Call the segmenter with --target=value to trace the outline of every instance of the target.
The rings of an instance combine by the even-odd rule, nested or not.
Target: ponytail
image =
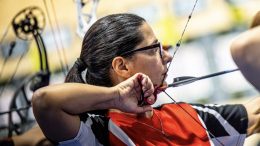
[[[82,75],[81,75],[83,71],[87,68],[87,65],[81,60],[83,59],[78,58],[68,73],[65,79],[65,82],[72,82],[81,83],[85,83],[85,82],[82,77]]]

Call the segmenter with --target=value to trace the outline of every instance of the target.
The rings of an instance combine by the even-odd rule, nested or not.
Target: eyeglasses
[[[121,53],[120,56],[124,56],[132,54],[136,52],[148,50],[153,49],[158,47],[159,49],[160,57],[163,58],[163,53],[162,55],[163,51],[163,47],[159,41],[158,43],[148,46],[137,49],[132,50],[125,52]]]

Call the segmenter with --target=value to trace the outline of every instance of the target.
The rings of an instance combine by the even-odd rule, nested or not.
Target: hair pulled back
[[[105,86],[109,87],[112,86],[112,81],[111,81],[109,72],[113,58],[122,53],[133,49],[143,41],[143,37],[140,31],[140,26],[146,21],[137,15],[124,13],[125,14],[114,14],[106,16],[96,21],[89,29],[85,35],[83,40],[81,53],[80,56],[70,70],[64,82],[73,82],[84,83],[82,76],[82,72],[87,69],[85,79],[86,83],[94,85]]]

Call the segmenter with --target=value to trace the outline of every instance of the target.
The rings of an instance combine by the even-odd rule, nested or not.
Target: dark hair
[[[132,14],[113,14],[102,18],[96,21],[90,28],[85,35],[83,40],[81,53],[79,58],[73,66],[69,72],[66,78],[65,82],[74,82],[85,83],[81,75],[84,70],[87,69],[85,81],[89,84],[111,87],[112,85],[109,72],[113,58],[124,52],[134,49],[138,45],[143,41],[143,36],[140,31],[140,27],[145,21],[144,19],[136,15]]]
[[[260,11],[258,11],[255,15],[251,24],[250,28],[253,28],[260,25]]]

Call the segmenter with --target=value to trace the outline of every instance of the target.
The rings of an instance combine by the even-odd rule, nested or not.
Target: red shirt
[[[161,109],[154,109],[153,111],[154,113],[151,119],[142,117],[137,117],[136,115],[132,114],[114,112],[110,112],[109,115],[112,121],[126,133],[129,139],[133,141],[135,145],[144,146],[161,145],[159,146],[168,145],[182,145],[199,146],[197,145],[205,146],[209,146],[210,144],[208,136],[205,129],[203,128],[197,113],[190,105],[183,103],[178,105],[174,104],[168,104],[164,105]],[[112,133],[110,131],[109,135],[110,145],[126,145]]]

